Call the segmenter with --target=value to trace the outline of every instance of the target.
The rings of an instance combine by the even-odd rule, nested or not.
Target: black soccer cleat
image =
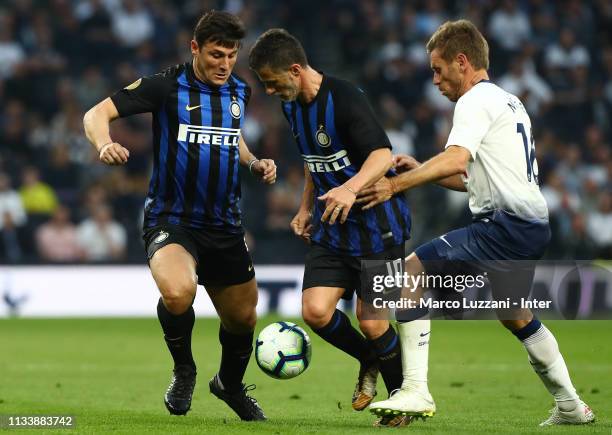
[[[254,384],[246,386],[243,383],[241,387],[238,391],[232,393],[225,391],[222,387],[217,374],[209,381],[210,392],[223,401],[244,421],[263,421],[267,419],[257,402],[257,400],[247,395],[247,392],[255,389],[256,388]]]
[[[189,365],[177,365],[173,371],[173,377],[164,397],[164,403],[169,412],[174,415],[184,415],[190,410],[191,406],[192,397],[196,382],[196,372],[195,368]]]

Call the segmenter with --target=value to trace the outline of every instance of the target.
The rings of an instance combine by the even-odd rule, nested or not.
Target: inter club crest
[[[233,100],[230,105],[229,109],[230,113],[233,118],[238,119],[241,117],[241,109],[240,105],[235,99],[233,96]]]
[[[316,135],[316,139],[318,143],[321,147],[329,147],[331,144],[331,139],[330,137],[325,130],[323,125],[320,125],[318,130],[317,131]]]

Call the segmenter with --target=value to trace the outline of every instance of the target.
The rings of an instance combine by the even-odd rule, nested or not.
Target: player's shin
[[[196,365],[193,359],[191,347],[191,337],[193,328],[195,321],[195,314],[192,306],[186,312],[179,315],[175,315],[169,312],[163,303],[162,298],[160,298],[157,307],[158,318],[164,333],[164,338],[174,361],[175,366],[188,365],[195,369]]]
[[[389,394],[393,391],[400,388],[402,384],[402,365],[400,341],[394,328],[390,324],[388,330],[377,338],[368,341],[370,345],[376,354],[380,372],[386,387]]]
[[[248,365],[253,348],[252,346],[253,340],[253,331],[246,334],[235,334],[228,331],[222,326],[220,326],[219,335],[219,340],[222,346],[222,355],[219,374],[223,389],[229,392],[237,391],[242,388],[242,381]]]
[[[400,311],[396,312],[396,317],[398,321],[398,329],[400,338],[403,373],[403,378],[402,389],[417,391],[421,393],[429,393],[428,386],[428,364],[429,342],[431,334],[431,321],[428,319],[422,319],[427,313],[427,309],[411,309],[413,310]]]
[[[558,343],[553,335],[535,316],[527,325],[513,333],[523,344],[527,351],[529,360],[532,367],[544,384],[547,389],[553,396],[558,406],[561,411],[571,411],[581,402],[571,381],[568,370],[562,355],[559,350]]]
[[[341,311],[336,309],[330,321],[326,325],[321,328],[313,329],[316,334],[337,348],[352,356],[358,360],[364,365],[375,358],[364,336],[352,326],[349,318]]]

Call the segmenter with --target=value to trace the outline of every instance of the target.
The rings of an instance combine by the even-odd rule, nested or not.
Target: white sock
[[[424,393],[428,393],[427,377],[428,375],[428,359],[429,343],[431,328],[431,322],[428,318],[427,320],[415,320],[404,323],[398,323],[399,332],[402,356],[403,378],[402,389],[416,390]]]
[[[536,332],[522,341],[528,353],[529,362],[536,373],[540,378],[549,392],[552,394],[559,408],[563,411],[572,411],[579,403],[579,398],[571,381],[568,370],[559,349],[557,341],[551,332],[542,324]]]

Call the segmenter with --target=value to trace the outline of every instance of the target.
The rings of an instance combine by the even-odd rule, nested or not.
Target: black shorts
[[[334,287],[345,288],[345,293],[341,298],[351,300],[354,291],[360,299],[364,285],[370,286],[368,275],[373,271],[365,271],[366,262],[362,264],[362,260],[375,262],[378,269],[386,260],[393,261],[401,260],[402,266],[406,256],[405,243],[403,243],[376,254],[355,257],[338,254],[318,244],[312,244],[306,258],[302,290],[314,287]]]
[[[196,229],[170,224],[162,224],[145,230],[143,235],[148,261],[152,258],[156,251],[169,244],[175,243],[181,245],[192,255],[196,262],[196,270],[198,277],[198,283],[207,286],[226,286],[240,284],[250,281],[255,275],[250,254],[242,233],[237,234],[211,229]]]

